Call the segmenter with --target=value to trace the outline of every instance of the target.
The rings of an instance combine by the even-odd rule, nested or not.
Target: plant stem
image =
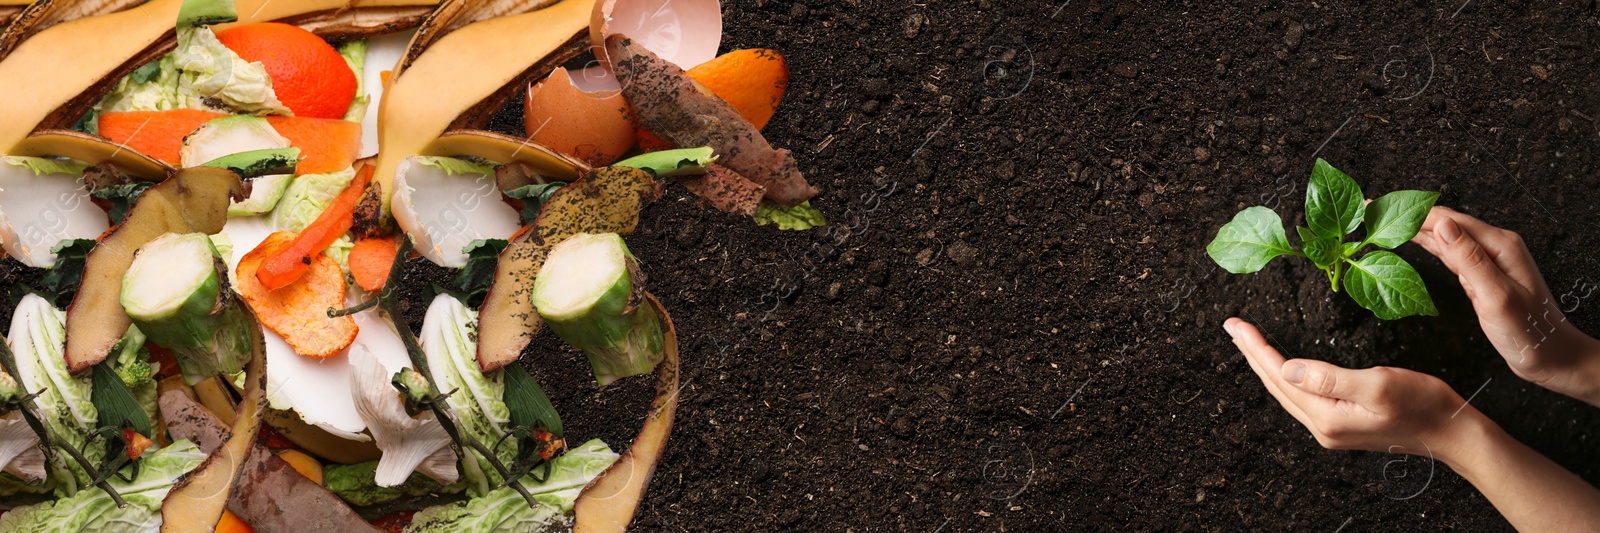
[[[93,477],[99,478],[98,470],[81,452],[65,442],[55,444],[48,429],[36,415],[36,410],[31,395],[27,395],[17,402],[22,406],[19,410],[25,420],[40,438],[43,450],[47,459],[53,457],[52,448],[58,447],[66,451],[86,472],[97,473]],[[17,375],[14,355],[5,342],[0,342],[0,363],[11,377]],[[119,508],[125,508],[128,504],[112,486],[102,478],[93,483],[109,495]]]
[[[409,237],[404,237],[390,271],[390,278],[378,296],[362,306],[377,305],[393,324],[405,347],[414,369],[425,378],[433,391],[440,390],[432,375],[419,342],[399,311],[399,300],[396,292],[393,288],[398,286],[404,259],[408,258],[413,248],[413,243]],[[429,401],[429,407],[445,430],[460,447],[472,450],[489,462],[502,477],[506,486],[510,486],[525,499],[531,508],[538,503],[534,498],[499,460],[495,454],[470,435],[461,434],[447,410],[437,401]],[[435,392],[436,399],[443,398]],[[463,459],[471,460],[463,453]]]
[[[328,308],[327,313],[329,318],[338,318],[353,315],[373,308],[379,305],[382,293],[378,296],[368,300],[350,308],[342,309]]]
[[[430,407],[448,433],[457,439],[464,447],[469,448],[486,459],[497,472],[501,474],[505,486],[509,486],[518,493],[529,503],[530,507],[535,506],[537,502],[526,488],[522,487],[519,481],[512,477],[510,470],[501,463],[495,454],[472,436],[460,434],[458,429],[447,415],[443,408],[436,403],[432,403]]]
[[[57,446],[64,450],[87,472],[99,472],[94,466],[80,451],[65,443],[61,443]],[[128,505],[110,484],[103,479],[98,479],[95,483],[96,486],[106,492],[113,500],[116,504],[118,508],[124,508]],[[101,475],[97,474],[93,477],[99,478]]]

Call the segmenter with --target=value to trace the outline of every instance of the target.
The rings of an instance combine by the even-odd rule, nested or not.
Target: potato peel
[[[754,216],[758,205],[765,194],[766,188],[748,180],[728,168],[715,164],[706,166],[706,173],[700,175],[682,176],[675,178],[708,205],[719,210],[748,217]]]
[[[594,171],[578,181],[560,189],[545,203],[530,230],[519,232],[499,257],[493,283],[480,309],[479,338],[477,356],[481,369],[486,372],[498,369],[516,360],[543,323],[532,303],[532,285],[551,248],[573,235],[581,233],[631,233],[639,223],[640,209],[660,196],[660,185],[644,170],[622,167],[606,167]]]
[[[625,35],[612,35],[606,39],[606,48],[626,97],[633,108],[642,127],[681,147],[712,146],[721,157],[718,162],[753,182],[766,188],[766,197],[790,207],[797,205],[815,196],[819,191],[807,183],[791,153],[785,149],[774,149],[756,127],[725,101],[700,91],[683,70],[662,59]]]
[[[81,372],[104,360],[132,323],[120,301],[122,282],[138,248],[166,233],[219,233],[226,221],[226,212],[230,199],[244,198],[244,185],[234,173],[219,168],[197,167],[183,170],[142,194],[139,201],[128,212],[123,223],[111,231],[90,252],[86,260],[82,284],[67,311],[66,359],[72,372]]]
[[[327,317],[328,308],[343,308],[346,285],[341,268],[333,259],[318,253],[312,258],[304,275],[298,280],[278,290],[268,290],[257,278],[256,273],[264,259],[291,245],[297,236],[291,232],[276,232],[242,258],[237,268],[238,290],[266,327],[279,334],[299,355],[316,358],[330,357],[349,347],[355,340],[359,328],[350,316],[334,318]]]

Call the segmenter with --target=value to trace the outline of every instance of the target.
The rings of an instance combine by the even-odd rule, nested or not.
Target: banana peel
[[[392,0],[396,5],[407,1],[423,3],[420,5],[402,5],[359,7],[343,11],[331,11],[279,21],[299,26],[326,39],[337,40],[368,38],[386,34],[402,32],[420,26],[433,11],[435,2],[416,0]]]
[[[560,0],[496,0],[490,1],[468,0],[444,0],[419,30],[409,48],[418,53],[432,45],[439,37],[473,23],[488,19],[526,13],[545,8],[558,2]],[[408,54],[395,71],[396,75],[404,70],[415,57],[415,54]]]
[[[233,512],[259,531],[381,531],[364,520],[334,494],[297,471],[281,457],[267,449],[250,433],[242,433],[239,428],[261,422],[259,409],[253,421],[244,417],[244,410],[233,425],[225,423],[207,408],[180,393],[163,394],[159,401],[163,415],[172,420],[167,430],[175,437],[190,439],[210,455],[200,468],[181,479],[162,503],[163,531],[210,531],[225,510]],[[264,408],[258,389],[255,408]]]
[[[234,423],[237,404],[219,377],[212,378],[200,381],[192,386],[195,399],[208,410],[215,414],[224,424],[230,425]]]
[[[0,60],[4,59],[19,43],[32,33],[43,18],[42,12],[50,6],[38,6],[47,2],[33,2],[22,0],[0,0]]]
[[[344,464],[354,464],[381,459],[382,452],[373,441],[358,442],[339,437],[315,426],[306,423],[296,413],[269,408],[265,413],[265,421],[281,435],[301,449],[307,452],[333,463]]]
[[[266,360],[263,334],[253,311],[245,310],[255,332],[251,339],[252,356],[246,367],[246,391],[235,411],[234,422],[227,433],[219,435],[221,442],[212,441],[208,458],[196,469],[179,478],[162,503],[162,532],[210,531],[221,517],[230,494],[237,490],[236,481],[256,440],[262,421],[262,413],[266,408]],[[163,416],[170,430],[192,422],[196,416],[163,406]],[[185,398],[182,394],[168,393],[171,399]],[[198,442],[203,449],[208,447],[206,442]]]
[[[0,117],[0,153],[16,155],[67,156],[93,164],[111,161],[131,174],[150,180],[161,180],[173,169],[104,138],[71,133],[72,126],[126,74],[175,48],[175,22],[184,0],[155,0],[125,8],[129,0],[104,0],[75,3],[62,0],[43,0],[23,10],[0,38],[0,54],[12,40],[8,54],[0,63]],[[238,0],[239,21],[233,24],[274,21],[304,24],[319,35],[352,38],[396,32],[421,23],[436,4],[436,0]]]
[[[524,161],[546,168],[552,175],[577,176],[587,169],[578,162],[530,141],[515,140],[516,149],[506,150],[507,137],[481,132],[492,116],[520,92],[518,88],[551,72],[557,66],[583,53],[588,47],[588,27],[595,0],[563,0],[534,11],[510,13],[518,9],[531,9],[548,3],[513,0],[485,3],[501,7],[494,9],[463,0],[446,0],[418,31],[395,70],[378,109],[380,151],[374,181],[392,193],[395,172],[406,157],[418,154],[446,155],[499,154],[488,158],[501,162]],[[390,214],[390,196],[383,197],[382,213]]]
[[[539,144],[498,133],[480,130],[454,130],[447,132],[428,144],[419,155],[440,156],[472,156],[503,163],[523,162],[540,175],[567,182],[574,181],[592,169],[582,161]]]
[[[0,48],[0,60],[4,59],[15,46],[33,34],[65,21],[119,11],[143,2],[142,0],[0,0]]]
[[[44,157],[62,156],[94,164],[111,162],[121,171],[131,176],[150,181],[161,181],[176,170],[173,166],[100,136],[88,134],[69,129],[51,128],[31,133],[11,148],[8,155]]]
[[[578,533],[626,532],[641,503],[670,435],[680,394],[679,347],[673,322],[665,309],[653,295],[645,294],[649,305],[653,306],[663,321],[665,355],[656,368],[656,394],[641,430],[621,458],[585,487],[575,502],[573,532]]]
[[[120,12],[68,21],[39,32],[19,44],[0,65],[0,115],[7,118],[0,126],[0,152],[9,153],[36,129],[67,129],[122,76],[173,47],[174,24],[183,0],[153,0],[148,3]]]

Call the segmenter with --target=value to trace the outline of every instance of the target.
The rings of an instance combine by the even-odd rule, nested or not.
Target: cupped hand
[[[1348,369],[1317,360],[1303,359],[1287,360],[1267,342],[1255,326],[1239,318],[1231,318],[1223,325],[1268,390],[1288,412],[1306,427],[1323,447],[1331,449],[1358,450],[1424,455],[1447,454],[1456,441],[1454,432],[1465,426],[1467,418],[1457,420],[1455,416],[1479,416],[1445,383],[1432,376],[1408,370],[1388,367]]]
[[[1458,278],[1473,305],[1486,336],[1519,377],[1557,392],[1600,405],[1600,343],[1580,331],[1566,320],[1521,237],[1516,233],[1489,225],[1480,220],[1445,207],[1434,207],[1413,241],[1440,259]]]

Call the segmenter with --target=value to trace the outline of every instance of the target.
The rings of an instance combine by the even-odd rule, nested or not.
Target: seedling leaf
[[[1439,196],[1438,192],[1396,191],[1369,203],[1353,179],[1318,158],[1307,190],[1306,217],[1308,226],[1296,226],[1300,249],[1289,246],[1279,216],[1270,209],[1258,206],[1242,211],[1220,229],[1215,239],[1207,247],[1207,254],[1220,266],[1235,274],[1257,272],[1278,255],[1292,255],[1310,259],[1326,276],[1334,293],[1343,285],[1357,303],[1387,321],[1409,316],[1438,314],[1426,289],[1415,269],[1390,251],[1377,251],[1354,259],[1369,243],[1391,249],[1413,238]],[[1345,238],[1366,221],[1365,240],[1345,242]]]
[[[1409,316],[1433,316],[1438,314],[1425,285],[1414,268],[1394,253],[1386,251],[1377,251],[1364,256],[1359,260],[1351,263],[1351,267],[1345,275],[1344,286],[1353,300],[1363,307],[1370,310],[1381,320],[1394,320]]]
[[[1234,274],[1251,273],[1259,271],[1276,256],[1298,254],[1289,244],[1280,217],[1271,209],[1261,206],[1254,206],[1242,211],[1220,229],[1216,237],[1207,247],[1208,255],[1220,266]]]
[[[1407,242],[1417,233],[1440,194],[1435,192],[1415,191],[1396,191],[1387,194],[1371,202],[1366,208],[1365,224],[1367,232],[1366,241],[1387,249],[1391,249]]]
[[[1338,238],[1313,236],[1313,238],[1302,241],[1302,247],[1307,257],[1312,260],[1319,269],[1327,270],[1342,258],[1342,247]]]
[[[1314,167],[1307,190],[1306,217],[1308,225],[1317,235],[1340,238],[1356,229],[1360,223],[1364,196],[1358,184],[1346,174],[1333,167],[1324,160],[1318,159]]]

